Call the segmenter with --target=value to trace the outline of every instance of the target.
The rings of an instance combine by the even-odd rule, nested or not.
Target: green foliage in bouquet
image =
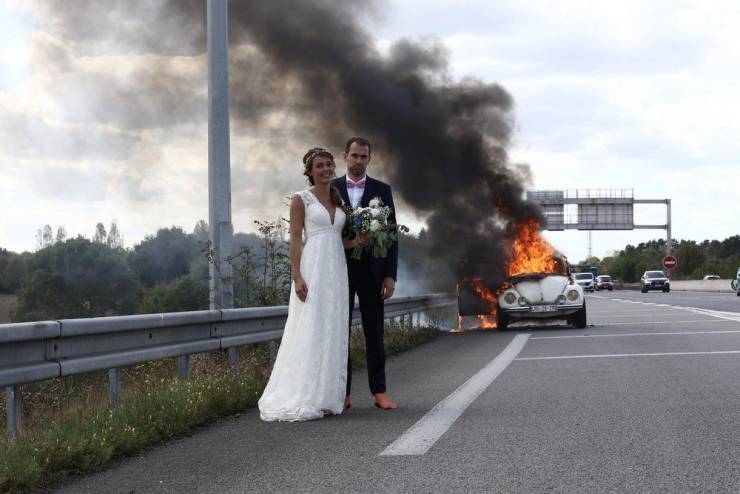
[[[409,232],[408,226],[390,223],[389,220],[392,210],[389,206],[384,206],[380,198],[375,197],[370,202],[368,207],[358,207],[350,210],[350,230],[353,235],[364,235],[368,241],[367,245],[355,247],[351,254],[351,259],[360,259],[363,251],[367,250],[376,258],[386,258],[393,243],[398,241],[398,232]]]

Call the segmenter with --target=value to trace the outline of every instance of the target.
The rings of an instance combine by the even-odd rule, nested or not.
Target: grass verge
[[[239,373],[229,372],[224,353],[199,354],[191,359],[192,377],[186,381],[177,380],[175,360],[166,360],[139,365],[125,370],[121,405],[112,409],[107,406],[107,384],[104,372],[46,381],[22,386],[25,432],[13,441],[0,433],[0,492],[16,493],[51,484],[68,475],[96,469],[113,459],[128,455],[221,417],[255,406],[269,375],[269,344],[258,344],[242,350]],[[388,355],[396,354],[436,337],[440,330],[430,327],[407,329],[388,325],[385,340]],[[355,330],[352,334],[353,367],[365,366],[365,347],[361,331]],[[0,411],[4,414],[4,402]]]

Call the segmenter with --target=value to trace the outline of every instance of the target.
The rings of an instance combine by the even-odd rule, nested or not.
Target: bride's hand
[[[359,234],[355,237],[356,246],[363,246],[367,245],[368,241],[367,237],[365,235]]]
[[[303,302],[305,302],[307,296],[308,288],[304,280],[301,278],[294,281],[295,291],[299,299]]]

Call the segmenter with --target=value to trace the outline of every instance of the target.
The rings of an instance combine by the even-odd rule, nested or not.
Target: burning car
[[[458,282],[458,304],[459,318],[457,331],[461,330],[463,316],[477,316],[481,327],[506,330],[510,323],[527,320],[563,319],[578,328],[585,328],[587,324],[586,306],[583,288],[572,281],[567,260],[555,252],[553,248],[539,233],[539,225],[535,220],[519,225],[512,247],[512,255],[503,272],[501,266],[493,266],[488,269],[466,269]]]
[[[493,299],[475,283],[460,283],[458,290],[458,307],[460,316],[473,315],[495,315],[495,326],[500,330],[506,330],[510,323],[528,320],[564,320],[577,328],[585,328],[587,324],[587,316],[584,292],[582,287],[572,282],[567,263],[564,259],[554,258],[550,268],[542,272],[522,273],[510,276],[502,287],[497,293],[497,297]]]

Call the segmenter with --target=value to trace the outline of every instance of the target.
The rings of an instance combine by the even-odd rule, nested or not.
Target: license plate
[[[557,311],[557,307],[553,305],[535,305],[530,307],[530,312],[553,312]]]

